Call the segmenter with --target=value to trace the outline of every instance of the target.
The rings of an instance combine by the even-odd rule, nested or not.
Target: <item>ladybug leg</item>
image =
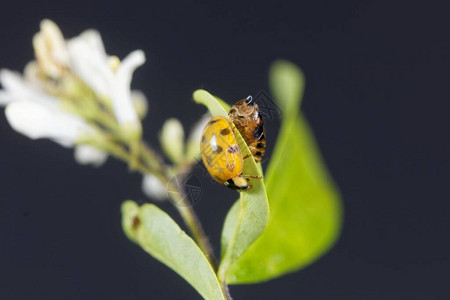
[[[261,179],[262,179],[262,177],[257,175],[243,175],[245,174],[241,175],[241,177],[246,178]]]
[[[244,160],[252,156],[251,154],[248,154],[243,157]]]

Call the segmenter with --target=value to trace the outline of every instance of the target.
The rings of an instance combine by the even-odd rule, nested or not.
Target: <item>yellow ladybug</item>
[[[244,158],[241,152],[229,121],[227,118],[220,116],[215,116],[206,125],[202,134],[200,147],[201,151],[202,159],[208,171],[216,181],[227,186],[235,190],[249,190],[251,187],[248,182],[248,178],[260,178],[259,176],[243,175]]]

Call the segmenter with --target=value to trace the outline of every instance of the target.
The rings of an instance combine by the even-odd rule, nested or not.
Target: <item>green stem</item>
[[[211,265],[216,272],[218,271],[218,264],[211,244],[195,212],[187,199],[184,189],[177,184],[176,184],[167,177],[165,177],[168,186],[168,190],[173,191],[170,195],[169,199],[178,211],[200,249],[201,249],[209,261]],[[160,161],[149,147],[143,144],[142,152],[146,157],[147,160]],[[232,300],[227,284],[223,281],[221,281],[221,289],[226,300]],[[164,169],[162,166],[160,169]]]
[[[223,294],[224,295],[226,300],[232,300],[232,298],[229,291],[228,285],[223,281],[220,282],[221,286],[221,287]]]
[[[174,205],[180,214],[189,230],[193,236],[198,245],[205,255],[209,261],[214,270],[217,271],[217,262],[211,245],[205,233],[197,216],[190,203],[186,201],[186,197],[185,192],[181,190],[181,188],[175,186],[175,184],[171,184],[176,191],[171,193],[170,197]]]
[[[122,147],[112,142],[105,144],[96,144],[95,146],[107,152],[126,163],[135,162],[132,166],[134,170],[138,171],[144,175],[147,174],[151,174],[155,176],[163,183],[168,185],[168,190],[173,191],[170,195],[169,199],[178,211],[193,237],[198,245],[210,262],[215,271],[217,268],[217,262],[211,245],[196,214],[188,200],[184,190],[172,181],[170,176],[163,171],[167,169],[166,167],[152,149],[143,143],[140,144],[141,146],[138,152],[139,157],[136,160],[131,153],[127,151]],[[95,144],[95,140],[88,144]]]
[[[167,167],[155,151],[142,141],[138,141],[132,145],[122,145],[123,141],[118,141],[113,137],[117,135],[119,129],[115,124],[109,113],[106,112],[101,114],[100,123],[107,128],[110,132],[106,132],[93,124],[97,129],[103,133],[105,137],[110,137],[99,141],[93,140],[79,141],[96,147],[109,153],[119,159],[127,163],[130,167],[130,169],[138,171],[142,174],[151,174],[157,177],[163,183],[168,185],[168,190],[174,191],[168,197],[181,216],[185,224],[199,247],[204,253],[214,270],[217,272],[218,268],[217,260],[214,254],[212,246],[195,212],[187,199],[185,192],[182,187],[171,181],[172,177]],[[221,287],[226,300],[232,299],[229,293],[228,287],[225,282],[221,282]]]

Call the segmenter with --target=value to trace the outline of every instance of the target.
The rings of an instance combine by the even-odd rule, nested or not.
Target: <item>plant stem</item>
[[[180,181],[184,181],[179,179],[175,182],[165,174],[164,179],[168,186],[168,190],[171,191],[169,198],[178,211],[193,237],[199,247],[205,255],[212,267],[217,272],[218,270],[218,263],[211,244],[190,202],[188,201],[187,196],[182,186],[177,183]],[[144,157],[144,161],[150,160],[154,169],[155,167],[155,162],[159,163],[158,170],[165,170],[164,166],[161,165],[161,161],[155,154],[150,147],[142,143],[141,151]],[[223,294],[226,300],[232,300],[227,284],[222,281],[220,283]]]
[[[171,191],[169,199],[177,210],[191,233],[194,239],[211,264],[214,270],[217,270],[217,261],[214,254],[213,249],[194,210],[193,209],[191,203],[187,200],[187,196],[182,186],[176,184],[168,174],[162,173],[166,169],[153,150],[143,143],[141,145],[139,153],[141,157],[137,160],[138,162],[132,167],[144,175],[150,173],[157,177],[165,184],[167,184],[169,190]],[[132,154],[117,145],[109,145],[105,150],[116,157],[128,163],[133,160]]]
[[[226,300],[232,300],[232,298],[230,294],[228,286],[225,282],[221,281],[221,283],[220,281],[221,287],[223,294],[224,295]]]
[[[127,148],[112,141],[109,143],[98,143],[86,140],[81,142],[88,144],[94,145],[98,148],[107,152],[119,159],[127,163],[130,167],[144,175],[151,174],[157,177],[163,183],[167,185],[168,191],[171,191],[169,198],[172,203],[179,213],[195,241],[210,263],[216,273],[218,269],[218,264],[211,244],[191,204],[188,200],[187,196],[182,186],[167,173],[168,168],[153,150],[143,142],[140,142],[138,150],[134,152]],[[229,293],[228,287],[225,282],[221,282],[221,288],[226,300],[232,299]]]
[[[197,216],[190,203],[186,200],[186,196],[184,191],[180,187],[176,187],[173,184],[173,188],[177,190],[171,193],[172,202],[180,214],[189,230],[200,248],[204,253],[214,270],[217,271],[217,261],[210,243]]]
[[[78,143],[94,146],[127,163],[130,169],[138,171],[145,176],[147,174],[151,174],[157,177],[161,182],[167,186],[167,190],[170,191],[169,199],[178,211],[195,241],[210,263],[216,274],[218,270],[218,264],[211,244],[191,204],[188,199],[183,186],[177,183],[183,179],[177,176],[177,180],[173,180],[173,175],[158,154],[141,139],[140,140],[130,141],[124,138],[123,133],[115,117],[110,103],[101,98],[96,97],[86,85],[78,77],[73,77],[72,80],[79,86],[80,90],[84,91],[89,94],[84,98],[92,97],[94,101],[87,101],[88,104],[94,103],[95,107],[87,107],[85,103],[81,103],[77,97],[67,96],[56,94],[61,98],[67,98],[67,106],[86,119],[92,127],[96,129],[103,139],[88,138],[79,140]],[[221,287],[224,296],[226,300],[232,299],[229,293],[228,287],[225,282],[220,282]],[[189,163],[178,168],[178,172],[184,172],[189,170],[190,161]],[[95,111],[95,118],[92,119],[92,111]],[[53,94],[57,92],[53,90]]]

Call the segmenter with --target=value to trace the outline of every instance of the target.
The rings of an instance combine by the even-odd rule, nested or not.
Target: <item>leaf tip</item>
[[[286,114],[284,115],[290,115],[296,113],[300,104],[303,94],[305,83],[305,77],[303,71],[295,64],[287,60],[279,59],[272,64],[269,70],[269,84],[275,98],[278,103]]]

